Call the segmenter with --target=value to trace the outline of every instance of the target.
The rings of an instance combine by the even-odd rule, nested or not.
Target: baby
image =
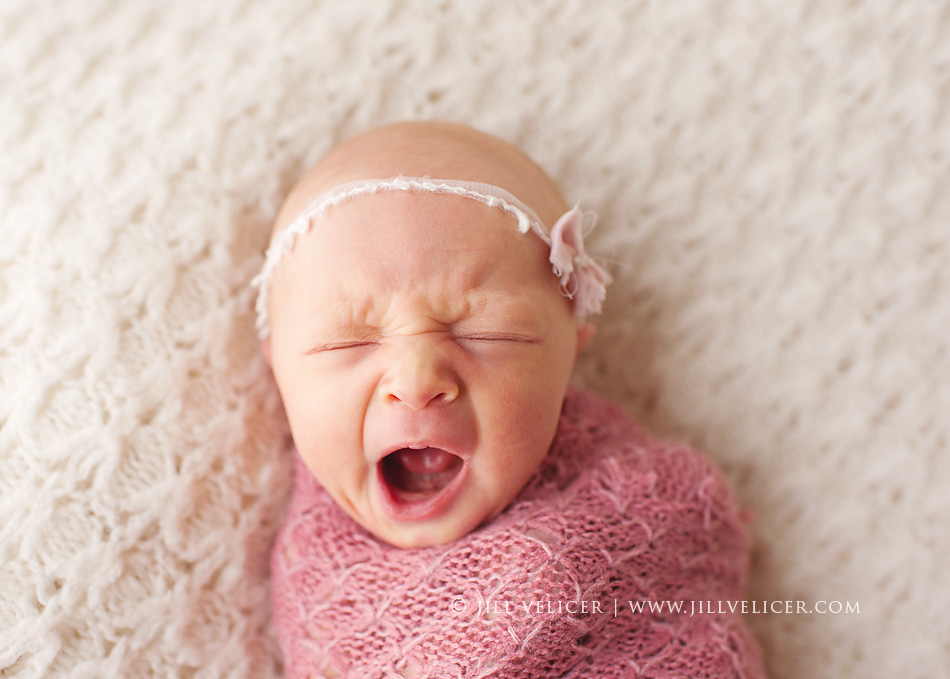
[[[687,448],[656,442],[610,403],[568,387],[575,358],[594,333],[587,317],[600,311],[609,277],[583,250],[588,215],[566,203],[557,185],[521,151],[478,131],[446,123],[403,123],[374,130],[339,145],[299,182],[280,211],[258,286],[258,328],[286,410],[296,448],[294,494],[272,555],[274,620],[290,677],[762,677],[759,653],[737,614],[718,612],[689,616],[691,600],[740,600],[746,575],[747,547],[743,525],[721,477],[702,457]],[[636,611],[645,600],[683,602],[684,610]]]

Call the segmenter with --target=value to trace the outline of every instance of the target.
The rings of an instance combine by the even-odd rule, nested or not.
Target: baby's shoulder
[[[594,479],[628,497],[641,496],[644,492],[670,500],[708,494],[714,490],[728,494],[728,489],[720,472],[705,454],[684,443],[662,439],[654,435],[609,399],[590,391],[570,389],[565,400],[555,439],[541,474],[565,487],[579,478]]]
[[[558,434],[537,480],[512,508],[512,521],[529,535],[538,536],[548,545],[553,559],[564,559],[566,567],[602,575],[602,579],[647,584],[651,595],[694,586],[696,592],[712,591],[721,585],[721,591],[740,593],[745,574],[747,543],[743,517],[724,477],[706,456],[688,445],[656,438],[607,399],[588,392],[572,391],[566,399]]]

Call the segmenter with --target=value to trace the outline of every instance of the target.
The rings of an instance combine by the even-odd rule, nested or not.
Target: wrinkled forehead
[[[530,232],[519,232],[517,219],[500,209],[464,197],[434,193],[382,192],[357,197],[328,209],[322,216],[310,219],[310,228],[297,238],[292,250],[284,255],[273,276],[274,299],[311,298],[332,304],[370,291],[374,294],[427,288],[425,295],[449,300],[478,291],[480,295],[513,296],[520,291],[546,291],[560,298],[557,278],[552,275],[547,244]]]
[[[465,198],[435,194],[386,193],[369,195],[340,205],[314,221],[276,271],[272,285],[273,303],[270,320],[286,340],[386,328],[454,327],[458,324],[477,324],[481,327],[520,329],[547,327],[557,319],[572,317],[571,302],[562,295],[547,258],[548,247],[531,233],[519,233],[516,220],[496,208]]]
[[[525,274],[545,281],[544,286],[550,289],[555,281],[546,262],[551,239],[537,214],[519,199],[498,186],[462,180],[401,176],[379,179],[362,179],[335,187],[310,201],[302,212],[275,233],[261,272],[254,282],[258,287],[258,328],[263,337],[269,332],[268,308],[272,285],[277,299],[291,294],[287,283],[291,278],[306,286],[325,286],[350,280],[364,269],[390,273],[391,284],[411,288],[414,276],[433,282],[433,270],[445,266],[442,260],[448,260],[456,276],[447,276],[444,269],[438,272],[444,287],[466,289],[472,287],[461,278],[473,259],[481,262],[478,275],[504,267],[515,268],[522,278],[507,276],[508,284],[526,285]],[[497,289],[506,276],[496,275],[492,280]],[[344,255],[346,271],[340,269],[339,253]]]

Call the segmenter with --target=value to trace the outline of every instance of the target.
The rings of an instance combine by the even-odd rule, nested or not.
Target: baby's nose
[[[379,387],[381,396],[388,405],[400,404],[415,410],[420,410],[431,405],[446,405],[454,401],[459,395],[459,383],[451,368],[439,355],[439,349],[426,345],[418,345],[404,349]]]

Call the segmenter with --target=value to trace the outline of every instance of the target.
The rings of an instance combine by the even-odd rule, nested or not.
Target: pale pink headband
[[[250,283],[259,290],[256,306],[258,335],[262,338],[269,336],[268,308],[269,290],[273,275],[282,257],[293,249],[296,238],[309,230],[313,219],[324,215],[328,208],[363,195],[389,191],[413,191],[456,195],[472,199],[502,210],[518,220],[518,232],[525,233],[531,231],[551,248],[550,260],[554,274],[559,277],[563,294],[574,301],[576,317],[583,319],[592,314],[600,313],[607,285],[611,280],[610,275],[585,253],[583,241],[584,231],[593,227],[595,216],[592,212],[583,213],[577,205],[560,217],[548,233],[536,213],[521,201],[505,190],[493,185],[475,182],[411,177],[396,177],[387,179],[364,179],[341,185],[316,198],[308,207],[273,239],[261,271]]]

